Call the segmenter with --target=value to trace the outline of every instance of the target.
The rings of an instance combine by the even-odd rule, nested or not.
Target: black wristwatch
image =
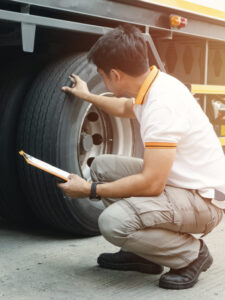
[[[97,184],[100,184],[97,182],[92,182],[91,185],[91,190],[89,198],[92,199],[102,200],[101,199],[101,198],[98,194],[97,196],[96,189]]]

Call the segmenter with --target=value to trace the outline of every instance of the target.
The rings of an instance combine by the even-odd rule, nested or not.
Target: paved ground
[[[50,299],[59,300],[85,300],[89,299],[96,300],[107,299],[124,300],[136,299],[140,300],[155,299],[159,300],[170,299],[189,299],[193,300],[201,298],[205,300],[212,299],[220,300],[225,299],[225,217],[223,221],[205,240],[209,247],[214,258],[214,263],[208,272],[201,274],[199,281],[195,287],[191,289],[179,291],[163,290],[157,286],[159,276],[148,275],[134,272],[125,272],[106,270],[100,269],[96,264],[96,257],[103,251],[117,251],[117,248],[105,241],[102,237],[98,237],[81,239],[75,239],[64,237],[53,236],[48,233],[19,229],[0,221],[0,237],[1,241],[0,252],[0,299],[11,299],[15,300],[30,299],[34,300],[39,299],[46,300]]]

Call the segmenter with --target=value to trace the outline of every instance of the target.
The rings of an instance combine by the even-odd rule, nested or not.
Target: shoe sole
[[[98,259],[98,263],[101,268],[111,269],[115,270],[126,271],[135,271],[143,273],[154,274],[161,274],[163,270],[163,267],[157,270],[150,270],[148,265],[138,263],[120,264],[114,264],[103,261],[100,262]]]
[[[194,279],[191,282],[179,284],[180,283],[166,282],[165,282],[161,280],[159,282],[159,287],[167,289],[185,289],[190,288],[194,286],[198,280],[198,278],[201,272],[206,272],[212,264],[213,263],[213,259],[211,255],[209,254],[205,260],[205,261]]]

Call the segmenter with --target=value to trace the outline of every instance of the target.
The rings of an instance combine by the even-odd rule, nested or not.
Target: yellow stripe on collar
[[[150,73],[149,74],[144,81],[141,87],[135,100],[135,104],[143,104],[150,89],[157,76],[159,72],[158,68],[156,66],[152,66],[150,69]]]

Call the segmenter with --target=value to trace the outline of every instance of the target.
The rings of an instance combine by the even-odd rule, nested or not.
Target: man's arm
[[[144,156],[144,162],[143,169],[141,173],[125,177],[110,183],[106,183],[97,185],[97,194],[103,198],[126,198],[134,196],[156,196],[160,195],[163,191],[170,171],[176,154],[176,149],[145,149]],[[64,184],[58,184],[59,187],[62,188],[67,195],[72,198],[87,197],[90,195],[90,184],[83,179],[76,175],[72,175],[72,179],[68,182]]]
[[[69,77],[73,83],[72,87],[62,87],[62,90],[73,95],[78,97],[79,98],[89,102],[93,104],[110,115],[113,115],[118,117],[127,118],[135,118],[135,115],[133,111],[133,104],[132,99],[126,98],[122,98],[112,97],[97,95],[90,93],[90,92],[87,86],[86,82],[80,79],[79,76],[73,74]]]
[[[176,149],[145,149],[144,156],[144,163],[142,173],[137,174],[120,179],[110,183],[106,183],[101,185],[97,185],[97,194],[104,198],[110,197],[111,198],[123,198],[135,196],[156,196],[160,195],[163,191],[170,171],[175,157]]]

